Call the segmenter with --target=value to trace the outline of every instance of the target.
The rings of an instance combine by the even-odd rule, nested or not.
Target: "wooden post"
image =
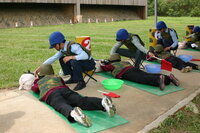
[[[157,0],[154,0],[154,20],[155,26],[156,28],[157,20]]]

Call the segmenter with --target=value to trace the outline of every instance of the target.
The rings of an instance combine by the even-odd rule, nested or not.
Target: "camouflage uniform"
[[[41,71],[39,74],[40,78],[36,80],[35,81],[31,91],[33,91],[40,94],[40,100],[44,101],[45,102],[51,106],[57,111],[66,117],[69,121],[73,122],[75,120],[70,116],[70,112],[75,108],[73,107],[79,107],[84,110],[98,110],[105,111],[104,107],[102,105],[102,100],[101,98],[91,97],[82,96],[78,94],[79,93],[73,91],[67,86],[65,84],[62,78],[52,74],[54,74],[52,67],[47,67],[51,65],[45,64],[42,65],[46,67],[41,67]]]
[[[187,36],[186,39],[189,41],[186,42],[186,46],[190,48],[194,48],[200,50],[200,32],[196,32],[198,33],[194,33],[192,34]],[[192,47],[191,44],[193,44],[194,43],[199,47]]]
[[[162,59],[164,59],[172,64],[172,68],[173,67],[177,69],[182,71],[183,72],[187,72],[192,71],[189,69],[193,68],[191,69],[194,69],[198,70],[198,65],[193,63],[187,62],[182,61],[180,58],[173,56],[170,52],[166,51],[164,51],[164,49],[162,45],[156,45],[155,50],[155,55],[158,57]],[[189,68],[187,70],[184,68],[188,67],[188,66],[192,68]],[[159,60],[158,62],[160,62]]]

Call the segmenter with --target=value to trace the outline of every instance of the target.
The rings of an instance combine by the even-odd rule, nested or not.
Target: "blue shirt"
[[[86,60],[92,58],[90,57],[89,57],[87,53],[81,48],[79,44],[72,44],[71,47],[71,52],[76,54],[75,57],[76,60]],[[56,52],[56,54],[49,58],[45,61],[44,60],[43,64],[51,64],[56,61],[56,60],[61,58],[61,57],[65,55],[61,52],[66,52],[67,50],[67,46],[69,43],[69,41],[66,41],[64,47],[64,49],[59,50],[61,51]]]

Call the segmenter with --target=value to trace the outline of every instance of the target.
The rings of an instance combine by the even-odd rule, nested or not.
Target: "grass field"
[[[194,108],[190,107],[192,106],[187,106],[182,108],[173,115],[168,117],[168,118],[161,123],[159,127],[150,131],[149,133],[200,133],[200,117],[199,113],[194,113]],[[200,109],[200,95],[199,95],[192,100],[192,101],[196,106],[198,109],[199,111]]]
[[[18,86],[18,80],[21,74],[25,71],[29,70],[33,71],[45,60],[56,52],[54,49],[49,50],[48,38],[51,33],[55,31],[60,31],[66,35],[66,40],[73,40],[74,42],[76,36],[91,36],[92,53],[93,57],[97,59],[103,59],[108,57],[110,49],[115,43],[115,34],[117,30],[121,28],[125,28],[132,33],[139,34],[142,39],[145,43],[147,48],[149,41],[148,36],[148,32],[150,28],[154,28],[154,17],[149,17],[148,19],[144,20],[125,21],[105,23],[74,24],[74,25],[67,24],[65,25],[45,26],[41,27],[15,28],[9,29],[1,29],[0,32],[0,88],[7,88],[14,87]],[[185,34],[185,27],[190,24],[199,25],[200,18],[194,17],[195,18],[187,17],[158,17],[158,21],[162,20],[166,22],[168,27],[176,29],[179,36],[179,40],[182,41],[182,38]],[[59,69],[59,65],[57,61],[53,65],[58,74]]]

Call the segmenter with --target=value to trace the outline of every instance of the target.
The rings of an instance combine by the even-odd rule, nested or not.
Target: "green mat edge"
[[[70,125],[77,131],[79,132],[77,133],[87,133],[85,132],[90,133],[92,133],[101,131],[111,128],[118,126],[118,125],[114,125],[107,128],[99,129],[94,129],[96,130],[91,132],[89,129],[93,128],[91,127],[88,128],[81,125],[77,123],[70,123],[67,118],[58,112],[52,107],[46,103],[45,102],[41,102],[51,110],[57,114],[62,119]],[[123,122],[119,124],[120,125],[122,125],[128,123],[129,121],[120,116],[116,114],[115,117],[117,117],[124,120],[123,121]],[[39,95],[36,93],[32,91],[30,91],[28,92],[36,98],[39,99]],[[83,111],[84,113],[88,115],[89,113],[96,112],[101,112],[99,111]],[[100,111],[102,112],[100,113],[106,113],[104,112]],[[111,117],[110,119],[112,119]]]
[[[190,51],[194,51],[199,52],[200,50],[196,49],[187,48],[185,49],[181,49],[183,50]]]

